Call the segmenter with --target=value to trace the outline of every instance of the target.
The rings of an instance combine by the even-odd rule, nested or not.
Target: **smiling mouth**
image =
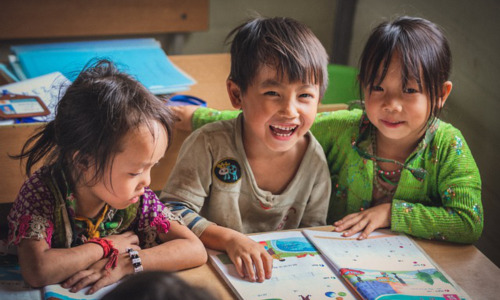
[[[287,137],[291,136],[298,127],[298,125],[290,126],[271,125],[269,127],[274,134],[281,137]]]
[[[404,121],[392,121],[382,120],[382,122],[388,125],[396,126],[397,125],[404,123]]]

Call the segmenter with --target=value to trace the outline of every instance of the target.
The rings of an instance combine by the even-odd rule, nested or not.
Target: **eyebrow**
[[[261,83],[260,86],[263,87],[268,87],[283,86],[283,85],[280,81],[273,79],[267,79]]]
[[[285,85],[281,82],[277,80],[273,79],[267,79],[261,83],[260,86],[264,88],[271,87],[281,87]],[[300,88],[314,88],[315,86],[315,84],[304,84],[299,87]]]
[[[132,164],[135,166],[133,167],[142,168],[150,166],[153,166],[159,163],[160,161],[163,157],[163,156],[156,162],[142,162],[135,164],[137,163]]]

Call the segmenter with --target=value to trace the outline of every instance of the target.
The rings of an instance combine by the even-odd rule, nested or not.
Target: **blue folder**
[[[108,59],[114,62],[119,69],[132,75],[151,91],[155,94],[165,94],[187,90],[195,81],[171,62],[161,47],[159,42],[151,38],[131,39],[73,42],[45,44],[20,45],[11,47],[12,51],[16,54],[19,62],[27,78],[31,78],[58,71],[64,74],[69,80],[73,81],[88,62],[97,59]]]

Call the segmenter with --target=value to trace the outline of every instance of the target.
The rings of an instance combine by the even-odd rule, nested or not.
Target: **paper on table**
[[[48,121],[53,120],[56,106],[59,100],[71,82],[62,74],[59,72],[55,72],[49,74],[13,83],[1,86],[0,87],[0,91],[6,90],[10,93],[27,95],[38,96],[45,104],[51,113],[47,116],[35,117],[32,118],[38,121]]]

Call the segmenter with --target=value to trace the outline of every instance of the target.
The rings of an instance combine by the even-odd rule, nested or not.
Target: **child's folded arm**
[[[77,247],[69,248],[50,248],[45,240],[27,239],[23,239],[18,246],[18,252],[20,267],[23,277],[27,283],[34,287],[41,287],[46,285],[58,283],[66,279],[76,272],[74,270],[83,270],[101,259],[103,255],[103,250],[98,244],[88,243]]]
[[[421,203],[411,203],[401,199],[394,199],[393,204],[391,221],[393,230],[405,232],[418,237],[464,243],[473,243],[480,237],[483,227],[483,210],[481,198],[481,183],[479,171],[465,140],[458,130],[447,124],[449,128],[436,135],[435,139],[442,141],[434,148],[439,152],[436,163],[440,164],[437,176],[437,192],[440,198],[439,206],[427,206]],[[445,138],[440,138],[441,133]]]
[[[461,198],[457,206],[427,206],[420,203],[413,203],[402,200],[394,199],[392,208],[391,227],[392,230],[407,233],[417,237],[463,243],[473,243],[479,238],[482,232],[483,224],[482,214],[474,210],[482,211],[482,207],[479,201],[472,200],[480,197],[480,190],[476,189],[460,188],[456,188],[453,192],[457,198]],[[466,203],[478,203],[472,205]]]

